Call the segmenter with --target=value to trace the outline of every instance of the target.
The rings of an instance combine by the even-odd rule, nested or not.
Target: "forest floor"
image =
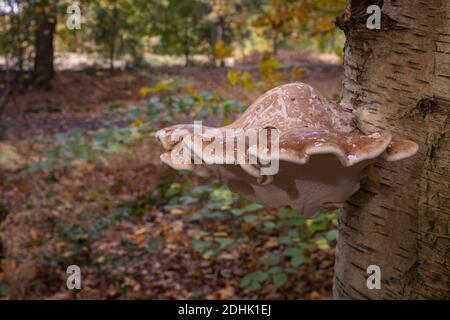
[[[143,96],[166,96],[166,92],[148,93],[159,83],[175,84],[172,94],[209,92],[247,105],[262,92],[256,89],[248,90],[227,83],[227,69],[194,67],[158,67],[158,68],[114,72],[93,70],[57,72],[52,91],[46,92],[30,89],[13,93],[2,115],[0,126],[0,149],[10,160],[9,165],[0,170],[0,298],[60,298],[65,299],[90,298],[143,299],[200,298],[325,299],[331,296],[334,255],[334,240],[319,245],[320,250],[305,249],[306,262],[300,255],[286,254],[286,247],[301,246],[307,241],[289,227],[296,223],[312,235],[328,231],[331,215],[319,221],[310,222],[289,217],[280,220],[277,212],[250,205],[218,184],[188,175],[180,175],[162,164],[158,158],[162,150],[149,133],[140,134],[139,139],[127,140],[120,128],[140,127],[140,119],[117,121],[117,114],[132,105],[144,109]],[[335,99],[339,97],[342,72],[341,65],[312,62],[301,65],[306,71],[301,81],[312,85],[326,96]],[[102,131],[111,123],[115,123],[114,142],[105,141],[109,151],[90,162],[84,157],[87,134]],[[80,265],[82,274],[82,290],[69,291],[66,286],[66,267],[72,264]],[[42,158],[44,153],[48,158],[54,157],[65,164],[55,169],[56,160],[44,170],[29,169]],[[80,133],[75,144],[65,135],[74,130]],[[251,213],[242,220],[239,215],[246,210]],[[162,120],[151,132],[164,125]],[[286,255],[278,256],[283,249]],[[95,146],[105,142],[100,139]]]

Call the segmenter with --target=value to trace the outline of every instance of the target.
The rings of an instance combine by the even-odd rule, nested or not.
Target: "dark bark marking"
[[[416,113],[417,114],[418,113],[423,117],[427,116],[426,115],[434,113],[439,112],[440,109],[438,100],[433,97],[424,97],[426,98],[421,98],[416,104],[416,105],[411,111],[412,114]]]

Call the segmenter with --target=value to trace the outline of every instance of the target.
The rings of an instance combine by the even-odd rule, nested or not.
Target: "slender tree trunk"
[[[217,66],[217,61],[215,53],[215,48],[218,42],[223,41],[223,36],[225,25],[225,19],[223,16],[219,16],[217,21],[215,22],[214,27],[214,32],[212,33],[211,42],[211,49],[212,53],[211,57],[210,64],[213,68]],[[220,59],[220,67],[225,67],[225,63],[224,59]]]
[[[278,53],[278,46],[279,36],[279,32],[280,31],[276,30],[274,36],[272,40],[272,53],[274,57],[276,57]]]
[[[112,39],[109,48],[109,69],[110,71],[114,71],[114,67],[115,51],[115,41],[113,40]]]
[[[111,19],[111,28],[110,32],[109,53],[109,67],[110,71],[114,71],[114,62],[116,55],[116,45],[118,34],[117,26],[118,12],[117,3],[118,2],[114,1]]]
[[[185,60],[185,67],[187,67],[191,66],[190,53],[188,48],[185,48],[184,54]]]
[[[183,42],[184,46],[183,48],[185,60],[185,67],[191,66],[190,54],[189,41],[187,34],[187,30],[186,31],[185,29]]]
[[[220,15],[219,20],[217,27],[216,43],[220,41],[223,41],[225,25],[225,20],[223,16],[221,16]],[[221,59],[220,63],[220,67],[225,67],[225,59]]]
[[[337,20],[337,25],[345,31],[347,39],[345,49],[345,74],[342,105],[354,107],[358,117],[359,126],[365,133],[380,128],[389,128],[396,137],[411,139],[419,144],[419,153],[412,158],[403,161],[378,164],[382,179],[378,183],[367,181],[363,183],[359,192],[350,199],[348,207],[341,216],[334,280],[334,297],[340,299],[395,299],[450,298],[450,132],[450,0],[385,0],[371,1],[351,0],[343,16]],[[366,10],[371,3],[382,7],[382,19],[381,30],[369,30],[366,26],[367,17]],[[381,270],[381,289],[367,289],[368,265],[378,265]]]
[[[51,81],[54,75],[54,47],[53,42],[56,24],[56,1],[44,0],[36,3],[37,14],[36,15],[35,49],[34,70],[34,83],[39,86],[46,89],[51,88]]]

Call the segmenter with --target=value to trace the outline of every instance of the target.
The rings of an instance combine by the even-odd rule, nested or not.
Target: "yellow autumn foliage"
[[[141,98],[145,98],[150,92],[151,89],[148,86],[144,86],[139,89],[139,95]]]
[[[305,76],[306,72],[304,69],[297,67],[295,68],[293,68],[291,72],[291,78],[292,80],[296,80],[300,79]]]
[[[244,89],[248,90],[252,90],[254,87],[254,81],[252,75],[248,72],[237,72],[233,70],[229,70],[227,74],[227,80],[230,85],[239,85],[243,87]]]
[[[280,68],[281,65],[279,61],[269,53],[267,51],[263,56],[259,64],[259,70],[262,76],[266,79],[273,79],[274,75],[274,71]]]
[[[233,51],[231,47],[227,45],[226,45],[224,41],[219,41],[215,44],[214,49],[214,57],[218,60],[222,60],[228,57],[231,57],[233,53]]]

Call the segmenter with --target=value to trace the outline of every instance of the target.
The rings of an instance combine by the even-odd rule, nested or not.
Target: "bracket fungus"
[[[361,179],[367,175],[369,166],[378,160],[397,161],[413,156],[418,150],[417,144],[411,141],[394,139],[389,131],[383,130],[366,135],[355,126],[354,113],[325,98],[308,85],[301,83],[290,83],[271,89],[256,100],[233,124],[220,128],[206,127],[197,122],[187,125],[175,125],[158,131],[156,135],[166,152],[160,156],[163,162],[177,170],[189,170],[205,178],[214,174],[228,185],[231,190],[242,194],[251,200],[270,208],[291,207],[304,217],[312,217],[321,212],[343,207],[347,199],[359,189]]]

